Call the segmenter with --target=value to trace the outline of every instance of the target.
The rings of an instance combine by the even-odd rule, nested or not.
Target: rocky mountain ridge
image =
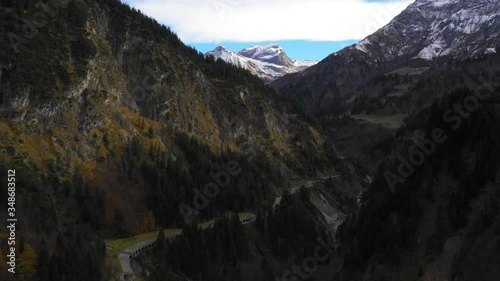
[[[289,58],[282,48],[278,44],[270,43],[263,46],[254,46],[246,48],[237,53],[233,51],[228,50],[224,47],[220,46],[211,51],[207,52],[205,56],[211,55],[216,59],[221,59],[231,64],[248,70],[253,74],[257,76],[267,83],[269,83],[287,74],[299,72],[317,63],[317,61],[311,61],[293,60]]]
[[[316,65],[300,73],[292,74],[275,81],[272,85],[288,95],[295,96],[304,101],[308,108],[316,112],[338,103],[342,100],[353,98],[361,93],[358,90],[375,77],[403,68],[412,68],[438,66],[450,60],[462,60],[489,53],[496,52],[496,47],[500,46],[500,5],[499,1],[483,0],[478,1],[466,0],[443,0],[437,1],[417,0],[388,24],[358,43],[332,54]]]

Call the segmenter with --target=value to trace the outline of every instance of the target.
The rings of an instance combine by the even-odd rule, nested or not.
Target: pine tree
[[[124,218],[124,216],[121,210],[120,209],[116,209],[114,213],[113,219],[113,223],[114,235],[118,237],[123,237],[127,236],[128,233]]]
[[[155,132],[153,127],[151,125],[148,130],[148,135],[150,138],[154,138]]]
[[[36,273],[36,280],[39,281],[49,281],[50,279],[49,273],[50,261],[46,248],[45,243],[46,242],[42,242],[41,250],[40,251],[38,257]]]
[[[155,249],[157,256],[162,257],[165,250],[166,245],[166,241],[163,227],[159,232],[156,240]]]

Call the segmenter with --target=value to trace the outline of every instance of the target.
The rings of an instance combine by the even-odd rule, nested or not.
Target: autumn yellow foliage
[[[142,221],[141,225],[140,232],[144,233],[146,232],[150,232],[156,230],[156,224],[155,219],[152,212],[150,211],[148,211]]]
[[[18,279],[23,280],[28,280],[32,278],[35,274],[36,273],[37,255],[35,251],[30,244],[26,243],[25,243],[24,247],[24,251],[21,254],[19,258],[18,267],[18,271],[20,278]]]

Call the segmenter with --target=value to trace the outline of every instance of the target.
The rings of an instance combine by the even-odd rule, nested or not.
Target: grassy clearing
[[[355,114],[357,115],[352,115],[353,118],[373,124],[378,125],[380,125],[385,128],[390,129],[396,129],[400,128],[403,124],[404,119],[406,116],[402,114],[398,114],[393,116],[381,116],[362,114]]]
[[[211,220],[203,222],[198,225],[200,228],[205,229],[211,227],[212,227],[216,220],[217,219],[211,219]],[[245,217],[250,215],[254,215],[251,213],[245,212],[242,212],[238,213],[239,217]],[[226,213],[226,216],[232,214],[230,213]]]
[[[118,259],[119,252],[117,250],[113,249],[107,249],[105,259],[106,267],[111,269],[115,272],[122,272],[122,267]]]
[[[154,232],[142,233],[128,238],[112,239],[106,240],[105,242],[107,246],[117,250],[122,251],[136,244],[146,240],[152,239],[157,237],[158,231],[152,231]],[[178,234],[183,230],[181,229],[165,229],[164,232],[166,237]],[[197,225],[201,228],[207,228],[213,226],[215,219],[211,219],[213,220],[206,221]],[[240,217],[245,216],[252,215],[252,213],[242,212],[238,214]]]
[[[105,242],[107,246],[115,249],[120,251],[125,250],[125,249],[143,241],[155,238],[158,234],[158,231],[153,231],[155,232],[144,233],[131,237],[127,238],[117,239],[106,240]],[[182,230],[180,229],[166,229],[165,231],[164,229],[165,236],[170,236],[176,234],[177,234]]]
[[[198,226],[203,229],[210,228],[208,227],[212,227],[215,222],[215,219],[210,220],[199,224]]]
[[[425,72],[430,68],[428,67],[421,67],[417,68],[407,67],[402,67],[404,68],[400,68],[388,73],[389,74],[409,75],[412,76],[419,75]]]

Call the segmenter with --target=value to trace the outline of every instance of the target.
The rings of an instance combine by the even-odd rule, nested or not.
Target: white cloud
[[[396,0],[389,2],[366,2],[362,0],[138,0],[132,5],[172,28],[185,43],[206,43],[228,41],[244,42],[253,41],[292,40],[297,39],[321,41],[339,41],[353,39],[362,39],[387,23],[415,0]]]

